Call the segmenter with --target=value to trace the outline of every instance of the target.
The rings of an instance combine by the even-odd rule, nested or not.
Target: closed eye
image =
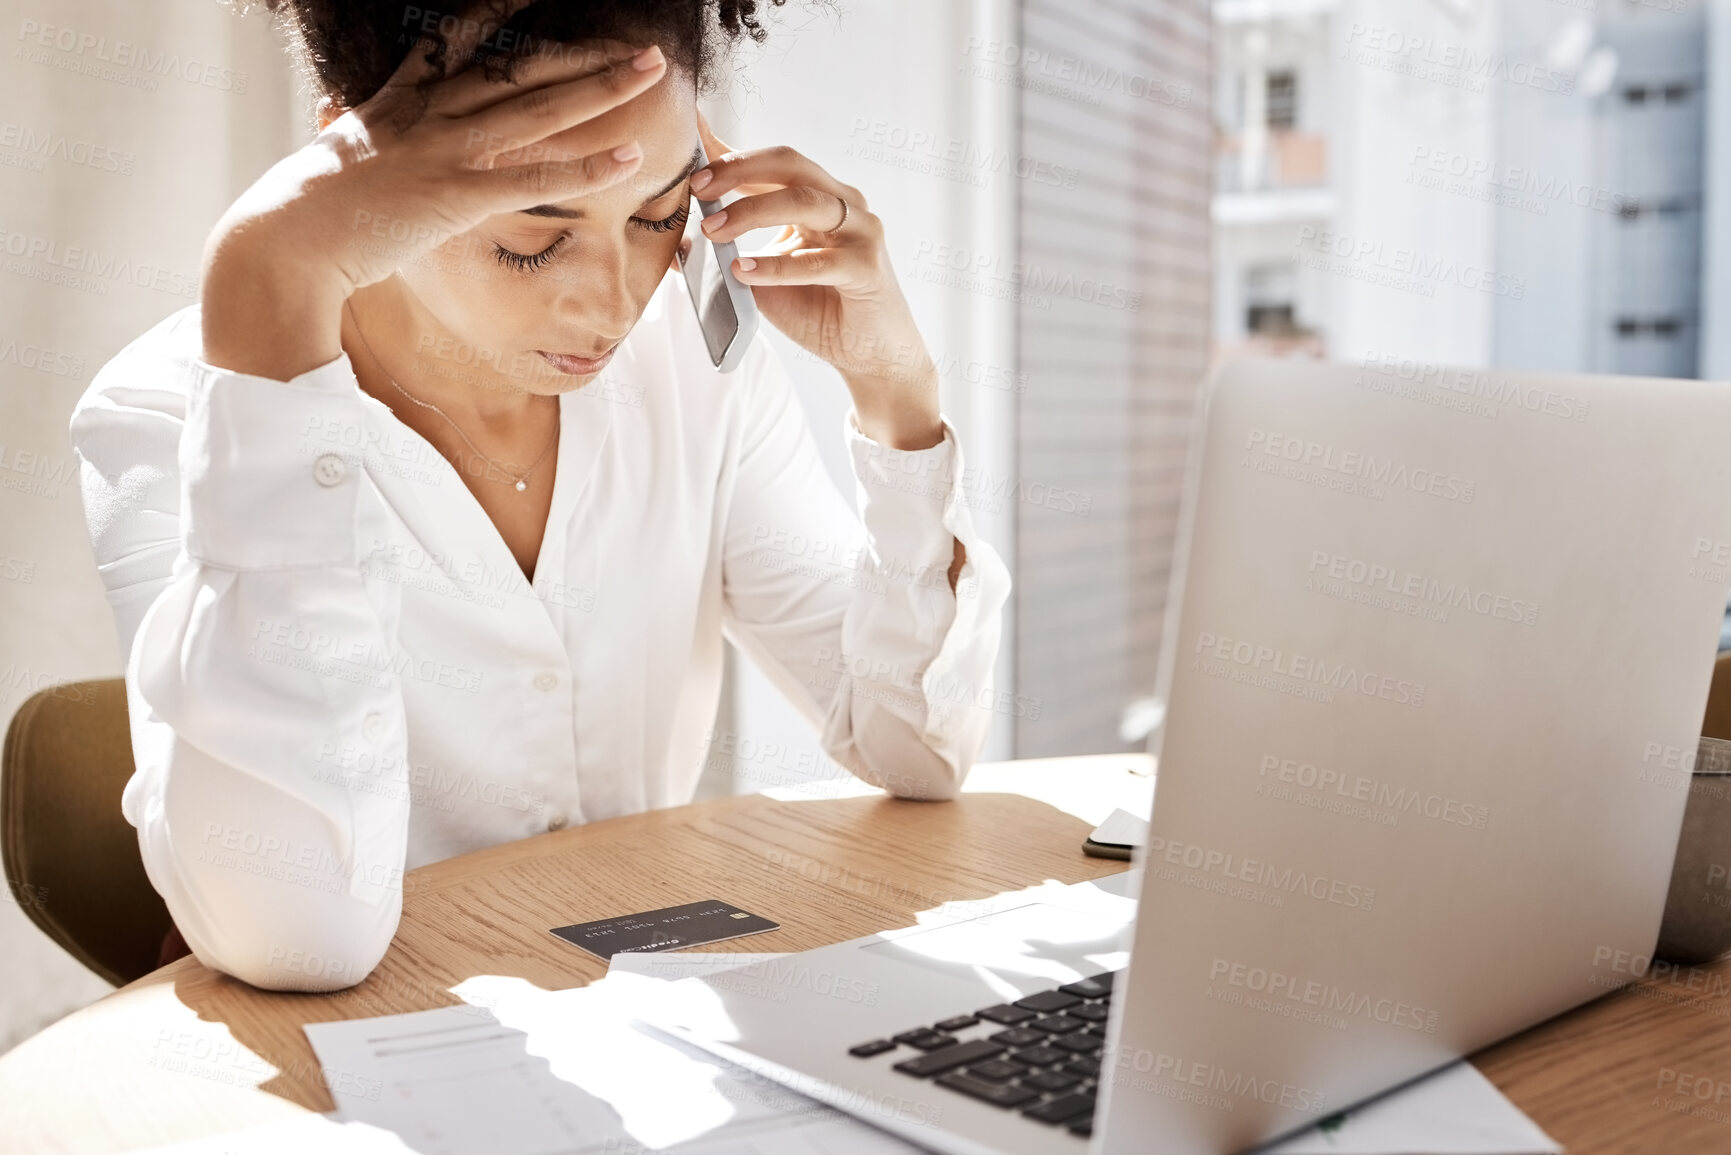
[[[690,201],[689,197],[669,216],[656,220],[635,217],[631,218],[635,224],[656,232],[671,232],[683,229],[689,217],[690,211]]]
[[[519,271],[532,271],[542,268],[552,260],[555,252],[567,238],[568,234],[560,234],[546,249],[534,254],[520,254],[494,243],[495,255],[504,264]]]

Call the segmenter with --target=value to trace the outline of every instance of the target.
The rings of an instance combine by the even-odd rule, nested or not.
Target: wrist
[[[295,247],[262,228],[243,226],[213,234],[204,254],[200,289],[203,359],[213,366],[284,381],[332,360],[342,352],[340,308],[347,295],[337,270],[296,256]]]
[[[945,440],[940,412],[937,377],[935,371],[917,381],[847,378],[846,382],[854,400],[855,421],[863,435],[889,449],[911,452],[931,448]]]

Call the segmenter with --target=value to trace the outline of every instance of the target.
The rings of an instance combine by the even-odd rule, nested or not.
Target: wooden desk
[[[783,930],[713,947],[760,952],[800,950],[912,923],[920,911],[1053,879],[1068,883],[1114,873],[1126,864],[1085,857],[1079,847],[1088,830],[1115,805],[1144,806],[1152,782],[1147,758],[1118,755],[978,765],[962,798],[951,805],[904,802],[852,790],[805,802],[750,795],[624,818],[508,844],[411,872],[399,934],[378,970],[358,987],[327,996],[261,992],[183,959],[70,1016],[0,1057],[0,1152],[107,1152],[199,1137],[333,1106],[300,1024],[431,1008],[460,1002],[448,988],[476,975],[516,976],[550,990],[582,985],[605,974],[605,965],[548,935],[550,926],[720,896],[781,921]],[[1731,1152],[1731,961],[1614,994],[1481,1054],[1475,1061],[1511,1098],[1573,1153]],[[1668,1071],[1707,1079],[1708,1099],[1690,1082],[1682,1094]]]

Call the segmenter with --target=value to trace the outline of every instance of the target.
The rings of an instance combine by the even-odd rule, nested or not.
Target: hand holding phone
[[[738,254],[735,242],[715,243],[702,233],[701,220],[727,207],[737,196],[703,200],[692,196],[701,211],[690,213],[675,256],[682,272],[713,364],[724,373],[736,367],[756,330],[758,315],[753,294],[733,274],[732,263]],[[698,168],[707,167],[710,162],[706,150]]]

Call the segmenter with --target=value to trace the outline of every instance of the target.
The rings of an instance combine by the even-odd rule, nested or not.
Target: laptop
[[[649,1023],[931,1150],[962,1155],[1238,1151],[1289,1134],[1615,988],[1655,945],[1689,784],[1686,769],[1697,743],[1731,575],[1731,385],[1691,381],[1491,372],[1382,361],[1352,364],[1245,358],[1223,364],[1208,382],[1190,453],[1159,675],[1167,707],[1148,842],[1130,874],[1106,882],[982,897],[969,918],[878,934],[677,986]]]

